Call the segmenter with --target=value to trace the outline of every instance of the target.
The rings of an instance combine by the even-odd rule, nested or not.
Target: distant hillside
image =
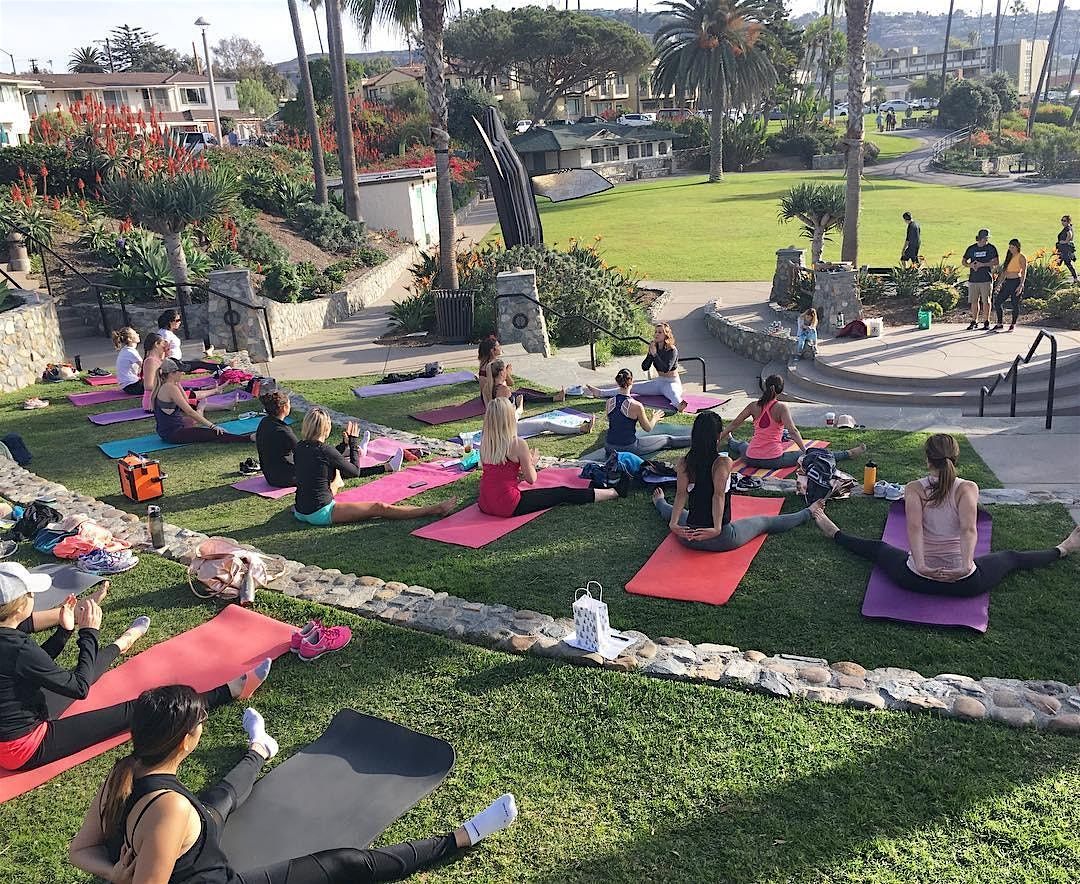
[[[347,53],[347,58],[362,61],[380,57],[389,57],[395,66],[409,64],[410,54],[406,49],[387,51],[373,51],[353,53]],[[283,75],[299,71],[299,65],[297,57],[292,59],[274,64],[274,68]],[[322,57],[324,53],[307,53],[309,61]],[[412,60],[419,61],[418,54],[414,52]]]

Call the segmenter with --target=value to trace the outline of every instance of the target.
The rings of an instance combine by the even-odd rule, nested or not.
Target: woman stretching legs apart
[[[196,394],[196,407],[192,406],[188,392],[181,387],[182,369],[174,359],[166,358],[157,370],[157,382],[151,399],[157,434],[165,441],[177,444],[204,442],[216,442],[242,443],[255,441],[255,434],[240,435],[227,432],[207,418],[202,411],[202,406],[198,401],[200,394]],[[220,387],[202,393],[216,392]]]
[[[478,506],[482,512],[499,517],[519,516],[563,504],[586,504],[625,496],[628,490],[628,477],[623,480],[618,491],[611,489],[555,487],[524,490],[519,489],[519,481],[532,485],[537,479],[536,462],[540,453],[517,436],[517,422],[514,408],[508,399],[498,398],[489,402],[484,419],[480,455],[483,470],[480,482]]]
[[[522,420],[524,397],[520,391],[515,392],[511,390],[507,373],[508,369],[503,360],[497,359],[488,364],[488,372],[492,380],[491,395],[486,401],[496,398],[502,398],[514,401],[515,413],[519,419],[518,430],[527,429],[532,437],[548,432],[558,435],[574,435],[590,433],[595,429],[595,416],[582,418],[576,424],[566,424],[551,420],[539,418],[530,418]]]
[[[1055,548],[1030,551],[998,551],[974,558],[977,535],[976,521],[979,490],[977,484],[957,477],[956,469],[959,447],[952,435],[935,434],[926,441],[925,448],[929,475],[905,486],[905,507],[910,552],[878,540],[860,538],[841,531],[826,515],[821,501],[811,505],[811,512],[821,532],[847,550],[878,565],[894,583],[906,590],[942,596],[968,597],[983,594],[995,588],[1013,571],[1044,567],[1080,550],[1080,526]]]
[[[663,395],[677,412],[683,412],[688,405],[683,399],[683,391],[678,369],[678,353],[674,335],[668,323],[657,323],[654,328],[654,339],[641,366],[644,372],[654,367],[657,372],[658,378],[636,382],[633,386],[633,393],[639,395]],[[619,386],[612,388],[599,388],[587,385],[586,391],[589,395],[598,398],[607,398],[617,395],[620,390]]]
[[[249,707],[242,717],[250,748],[223,781],[195,796],[177,778],[181,763],[199,746],[208,709],[203,699],[187,686],[174,685],[144,692],[133,704],[131,754],[117,763],[98,793],[69,849],[69,858],[74,866],[108,881],[141,882],[259,884],[356,884],[400,880],[451,857],[512,824],[518,815],[514,797],[507,793],[448,835],[368,850],[349,848],[330,849],[251,870],[231,868],[220,842],[226,820],[248,797],[262,767],[278,752],[278,743],[267,734],[261,714]]]
[[[708,410],[698,414],[693,425],[690,450],[677,464],[677,485],[674,505],[668,504],[661,488],[655,489],[653,495],[654,504],[679,542],[691,549],[713,552],[720,552],[740,548],[758,535],[782,533],[810,521],[810,513],[807,508],[791,514],[772,516],[756,516],[732,521],[729,489],[731,472],[731,460],[717,453],[723,426],[720,416]]]
[[[746,406],[722,433],[721,442],[737,458],[743,458],[748,466],[763,469],[777,469],[796,466],[806,451],[806,445],[790,414],[788,407],[778,399],[784,388],[783,379],[777,375],[770,375],[765,380],[764,392],[758,400]],[[732,438],[730,434],[748,418],[753,419],[753,434],[749,443]],[[834,459],[840,462],[866,453],[866,445],[860,445],[848,450],[833,450]],[[786,451],[788,443],[783,440],[783,432],[786,427],[798,450]]]
[[[690,443],[690,432],[670,433],[653,432],[656,425],[665,415],[662,410],[656,409],[650,414],[643,405],[632,397],[631,390],[634,386],[633,374],[625,367],[616,374],[617,393],[605,404],[608,421],[605,448],[608,455],[614,452],[628,452],[644,457],[664,449],[688,447]],[[637,435],[638,425],[645,431],[644,435]]]

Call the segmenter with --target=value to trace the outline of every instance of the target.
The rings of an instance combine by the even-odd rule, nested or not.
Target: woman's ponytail
[[[923,449],[928,463],[937,473],[937,479],[931,486],[930,493],[926,500],[926,504],[931,506],[940,504],[949,499],[958,476],[955,462],[959,456],[959,445],[950,434],[933,434],[927,440]]]
[[[776,400],[783,391],[784,387],[784,382],[782,377],[776,374],[765,377],[762,396],[758,399],[757,404],[762,407],[768,405],[771,401]]]
[[[136,759],[134,754],[130,754],[115,763],[103,787],[99,810],[102,831],[108,840],[117,836],[123,823],[123,810],[132,792]]]

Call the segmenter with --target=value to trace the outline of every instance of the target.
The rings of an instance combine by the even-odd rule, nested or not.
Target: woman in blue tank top
[[[659,408],[650,414],[642,404],[633,398],[631,391],[634,381],[632,373],[624,367],[615,377],[617,393],[606,401],[606,412],[609,424],[604,448],[608,454],[622,451],[644,456],[666,449],[687,447],[690,443],[690,433],[681,428],[672,433],[669,426],[662,430],[656,429],[658,423],[666,414]],[[636,429],[640,426],[644,433],[639,435]]]

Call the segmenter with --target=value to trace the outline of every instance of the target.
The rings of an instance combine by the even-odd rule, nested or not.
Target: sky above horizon
[[[286,4],[280,0],[101,0],[0,0],[0,69],[11,70],[11,52],[18,72],[29,70],[31,58],[54,72],[66,71],[68,59],[76,48],[104,38],[111,28],[125,23],[157,33],[159,41],[184,53],[191,53],[194,40],[201,55],[201,34],[192,22],[202,15],[212,23],[207,32],[211,45],[221,38],[239,34],[261,45],[269,62],[275,63],[296,57]],[[403,34],[381,27],[365,45],[353,24],[347,22],[345,40],[347,52],[404,48]],[[319,42],[313,17],[306,1],[298,0],[307,51],[319,52]],[[465,10],[490,7],[509,8],[526,4],[510,0],[462,0]],[[875,0],[874,11],[895,12],[912,10],[911,0]],[[582,8],[628,8],[632,0],[585,0]],[[942,14],[948,11],[948,0],[916,0],[917,9]],[[823,3],[810,0],[789,0],[795,16],[822,7]],[[978,15],[980,0],[959,0],[958,9]],[[654,0],[642,0],[642,12],[658,9]],[[993,15],[994,0],[984,0],[987,14]],[[1077,5],[1077,0],[1065,3],[1070,10]],[[1043,6],[1052,7],[1052,0],[1044,0]],[[325,30],[325,20],[320,20],[320,29]]]

